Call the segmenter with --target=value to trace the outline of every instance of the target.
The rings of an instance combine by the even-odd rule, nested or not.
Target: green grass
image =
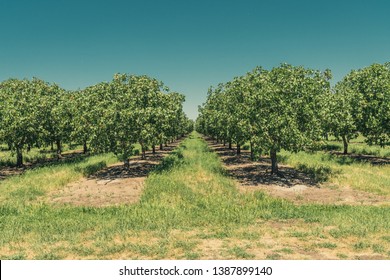
[[[108,164],[111,164],[117,161],[116,157],[112,154],[105,154],[103,155],[97,155],[89,157],[79,157],[71,161],[48,164],[40,167],[28,170],[20,175],[10,177],[0,182],[1,191],[0,194],[0,203],[6,203],[19,204],[23,205],[27,203],[31,203],[36,201],[38,197],[44,196],[49,191],[61,188],[73,181],[75,181],[86,175],[90,175]]]
[[[341,187],[348,186],[354,189],[381,195],[390,195],[390,165],[371,165],[370,163],[357,161],[347,156],[340,156],[334,155],[324,152],[317,152],[313,153],[303,152],[294,153],[283,151],[280,154],[279,159],[283,162],[309,175],[318,182],[326,182],[331,186],[333,185]]]
[[[302,151],[297,153],[294,153],[282,150],[278,155],[278,161],[282,163],[287,164],[303,172],[312,178],[315,182],[320,183],[330,188],[347,187],[375,194],[390,196],[390,164],[373,164],[366,158],[351,157],[350,155],[338,155],[330,152],[334,151],[343,152],[343,142],[337,141],[334,137],[330,137],[326,144],[322,145],[317,151],[307,152]],[[381,147],[377,145],[368,145],[361,134],[355,139],[351,140],[349,146],[349,153],[387,158],[390,158],[390,146]],[[249,144],[243,145],[249,149]],[[267,157],[269,155],[262,155]]]
[[[297,242],[311,242],[311,239],[320,236],[330,239],[335,244],[351,239],[360,241],[349,241],[351,251],[355,250],[358,243],[381,236],[377,241],[376,249],[385,252],[390,251],[390,244],[386,241],[390,231],[389,207],[359,206],[343,206],[310,204],[298,206],[288,201],[274,198],[259,191],[251,193],[238,193],[235,182],[227,176],[217,155],[209,151],[206,143],[194,132],[172,154],[165,158],[160,167],[147,178],[144,192],[139,202],[133,205],[98,208],[91,207],[53,206],[40,202],[39,198],[52,189],[60,189],[68,183],[81,177],[89,166],[95,166],[104,161],[107,165],[115,160],[113,155],[94,156],[77,162],[39,168],[0,182],[0,258],[40,258],[45,259],[60,258],[96,258],[100,259],[121,258],[207,258],[202,244],[207,241],[224,240],[231,243],[230,250],[224,251],[223,257],[236,258],[255,258],[254,254],[247,252],[247,247],[242,247],[236,240],[247,240],[261,239],[264,234],[274,234],[271,227],[267,226],[267,222],[279,223],[285,221],[293,221],[287,236],[292,244],[283,246],[295,251],[291,246]],[[277,259],[282,257],[270,249],[265,258]],[[293,225],[298,222],[303,225],[298,230]]]
[[[254,255],[247,252],[246,250],[247,248],[242,247],[238,246],[234,246],[234,247],[229,249],[228,252],[237,259],[253,259],[255,257]]]

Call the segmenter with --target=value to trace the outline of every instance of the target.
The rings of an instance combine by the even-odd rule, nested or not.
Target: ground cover
[[[38,189],[23,179],[28,173],[1,181],[2,197],[0,205],[0,258],[7,259],[390,259],[390,224],[389,207],[385,205],[358,205],[309,202],[297,204],[287,199],[276,198],[261,190],[246,192],[240,191],[240,181],[234,180],[229,170],[224,167],[222,158],[217,155],[198,134],[194,133],[162,161],[147,178],[140,200],[132,204],[111,205],[104,207],[58,204],[46,200],[53,189],[67,188],[68,183],[53,187],[51,180],[41,180],[51,186]],[[36,192],[30,199],[24,194]],[[96,157],[94,164],[103,160]],[[59,169],[52,176],[58,176]],[[51,172],[45,171],[46,176]]]

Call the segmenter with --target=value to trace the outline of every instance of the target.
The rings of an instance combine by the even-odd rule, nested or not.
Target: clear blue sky
[[[114,73],[146,74],[163,81],[171,90],[180,92],[186,95],[185,111],[189,117],[196,118],[197,106],[203,103],[209,86],[228,81],[235,76],[242,75],[259,65],[269,69],[283,62],[322,70],[331,68],[335,83],[351,70],[367,66],[375,62],[382,63],[390,60],[390,1],[358,1],[313,1],[297,0],[293,1],[271,0],[203,1],[167,0],[155,1],[109,0],[105,1],[69,0],[0,0],[0,81],[13,77],[20,78],[38,77],[49,82],[55,82],[66,89],[75,89],[110,80]]]

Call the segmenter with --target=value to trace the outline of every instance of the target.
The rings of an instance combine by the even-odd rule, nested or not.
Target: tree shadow
[[[123,166],[119,166],[106,167],[106,162],[99,162],[95,164],[92,164],[78,170],[82,172],[84,176],[91,177],[95,176],[97,178],[101,177],[101,179],[120,178],[145,177],[161,162],[164,157],[172,152],[179,144],[183,138],[163,146],[163,150],[159,150],[157,146],[155,155],[150,151],[146,153],[146,159],[142,161],[141,156],[136,156],[130,160],[130,169],[126,170]],[[58,159],[54,157],[42,157],[30,162],[26,162],[22,167],[17,167],[14,163],[8,162],[4,164],[0,164],[0,181],[12,176],[19,175],[26,171],[42,167],[78,163],[85,161],[87,157],[94,154],[84,154],[82,150],[76,150],[78,151],[64,152],[60,158]],[[102,173],[100,175],[100,169]]]
[[[256,161],[251,161],[249,151],[241,151],[241,155],[237,155],[235,150],[231,150],[220,144],[213,143],[212,141],[205,139],[209,146],[211,151],[213,151],[218,154],[226,168],[229,175],[240,182],[243,186],[264,185],[276,185],[288,188],[297,185],[317,186],[318,181],[309,174],[305,172],[300,171],[293,168],[281,165],[279,167],[279,174],[271,174],[271,159],[262,157]]]
[[[89,178],[92,178],[100,180],[110,180],[132,178],[146,177],[151,171],[160,172],[167,170],[172,167],[172,159],[177,157],[178,150],[175,150],[180,143],[181,139],[163,147],[163,150],[156,149],[156,153],[154,154],[150,151],[146,153],[146,158],[142,160],[141,156],[136,156],[131,158],[129,167],[127,168],[122,164],[115,165],[106,167],[92,174],[89,174]]]
[[[319,148],[315,150],[320,151],[322,150],[325,151],[340,151],[341,147],[342,149],[341,145],[339,145],[331,143],[328,143],[323,145]]]
[[[350,165],[350,164],[358,162],[369,163],[372,165],[385,165],[390,164],[390,158],[388,157],[381,157],[372,155],[356,154],[354,153],[344,154],[341,152],[332,152],[328,154],[330,158],[334,160],[338,163],[342,165]]]
[[[7,165],[3,165],[0,169],[0,180],[3,180],[11,176],[19,175],[25,172],[25,171],[43,167],[63,165],[77,163],[85,161],[89,155],[83,153],[79,151],[69,152],[62,155],[60,159],[54,158],[38,158],[30,162],[26,162],[22,167],[17,167],[15,163],[9,161]]]

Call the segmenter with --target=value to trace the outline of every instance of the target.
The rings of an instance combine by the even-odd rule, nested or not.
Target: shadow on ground
[[[156,149],[156,153],[154,155],[151,151],[146,153],[146,158],[141,160],[141,156],[132,157],[130,160],[130,164],[129,168],[125,168],[125,166],[121,163],[112,166],[106,167],[94,174],[88,177],[99,180],[110,180],[130,178],[146,177],[149,173],[156,169],[156,167],[160,164],[164,157],[173,151],[179,144],[182,140],[178,140],[163,147],[163,150]]]
[[[349,164],[355,162],[365,162],[369,163],[373,165],[385,165],[390,164],[390,158],[386,157],[380,157],[371,155],[357,154],[352,153],[346,154],[341,153],[343,152],[338,152],[332,151],[329,155],[337,159],[335,160],[340,164]]]
[[[217,144],[212,140],[207,138],[205,139],[209,146],[211,151],[217,153],[226,167],[228,174],[239,181],[244,186],[269,185],[276,185],[288,188],[297,185],[316,186],[318,182],[307,174],[293,168],[279,164],[279,168],[280,174],[277,175],[271,174],[271,160],[268,158],[261,158],[257,161],[251,161],[250,156],[250,152],[246,150],[241,150],[241,155],[237,156],[235,150],[231,150],[221,144]]]
[[[81,162],[85,160],[90,154],[85,154],[81,151],[77,150],[77,151],[68,152],[64,152],[60,158],[53,157],[47,158],[41,158],[37,160],[30,162],[26,162],[22,167],[18,167],[13,164],[7,164],[0,167],[0,181],[5,179],[11,176],[23,174],[25,171],[46,166],[53,166],[72,163]]]

